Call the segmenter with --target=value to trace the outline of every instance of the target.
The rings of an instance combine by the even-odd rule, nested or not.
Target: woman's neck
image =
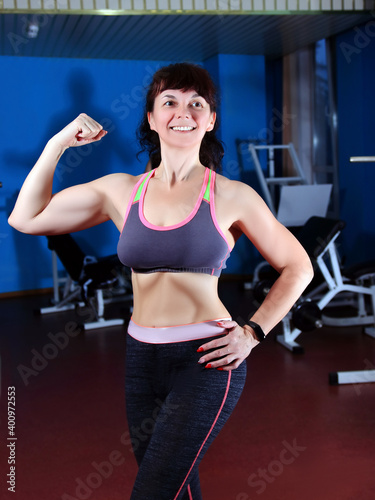
[[[199,151],[190,151],[192,150],[185,151],[180,149],[178,150],[171,150],[168,148],[161,151],[161,161],[160,165],[155,173],[155,177],[173,186],[176,182],[188,180],[196,169],[199,167],[200,169],[204,166],[199,162]]]

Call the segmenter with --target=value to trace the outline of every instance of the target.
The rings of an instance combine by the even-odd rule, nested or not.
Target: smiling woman
[[[141,175],[113,174],[52,194],[53,175],[58,161],[66,149],[101,140],[107,134],[94,119],[83,113],[50,140],[23,185],[8,223],[21,231],[33,234],[60,234],[83,229],[111,219],[119,230],[118,254],[121,261],[132,269],[134,308],[128,329],[126,359],[126,404],[129,428],[139,469],[130,500],[198,500],[202,498],[199,481],[198,466],[208,448],[233,411],[245,383],[247,357],[272,328],[285,316],[312,278],[312,267],[306,252],[289,231],[278,222],[254,190],[241,182],[231,181],[216,173],[221,163],[223,148],[215,134],[218,125],[216,90],[207,72],[199,66],[181,63],[160,69],[154,76],[147,93],[145,112],[138,134],[142,149],[149,152],[154,169]],[[243,327],[233,320],[218,295],[218,278],[237,240],[243,234],[249,238],[263,256],[280,274],[261,306]],[[137,431],[151,421],[153,430],[141,442],[137,441]]]
[[[185,98],[188,92],[193,100],[190,104],[193,108],[208,110],[213,114],[214,123],[212,128],[203,137],[199,154],[200,163],[208,167],[213,164],[215,170],[220,168],[224,152],[222,144],[216,137],[216,131],[219,125],[216,115],[219,100],[216,89],[208,72],[203,68],[193,65],[189,65],[189,71],[186,71],[186,64],[177,64],[173,66],[173,71],[165,71],[164,67],[155,73],[153,81],[146,98],[145,113],[138,132],[138,138],[143,151],[148,151],[154,167],[159,166],[161,160],[159,136],[155,130],[150,129],[149,118],[154,109],[157,98],[164,94],[164,106],[173,108],[178,105],[176,93],[180,94],[180,97]],[[176,126],[185,126],[181,123],[175,123]],[[190,127],[194,125],[189,122],[186,126]]]
[[[158,134],[160,144],[161,156],[164,157],[164,153],[169,149],[165,146],[172,146],[176,143],[177,148],[185,147],[194,148],[198,160],[201,143],[206,133],[212,131],[214,127],[216,117],[216,113],[210,110],[210,106],[207,101],[193,90],[182,91],[177,89],[172,92],[168,89],[155,97],[153,110],[147,113],[150,129]]]

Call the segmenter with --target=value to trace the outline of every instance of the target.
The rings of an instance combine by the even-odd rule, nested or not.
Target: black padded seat
[[[335,235],[345,227],[345,222],[338,219],[332,219],[315,216],[310,218],[296,235],[296,236],[310,257],[315,260],[326,248]]]
[[[69,275],[73,280],[79,284],[82,289],[82,299],[86,301],[89,296],[93,296],[96,290],[102,290],[110,288],[116,284],[117,280],[115,269],[120,263],[116,254],[107,257],[95,259],[89,258],[85,255],[74,239],[69,233],[63,235],[53,235],[47,236],[48,242],[48,248],[55,251]]]
[[[354,281],[361,277],[365,275],[371,274],[375,274],[375,260],[371,260],[363,263],[359,263],[349,267],[343,270],[343,275],[347,278]]]
[[[49,249],[53,251],[62,263],[68,275],[65,281],[64,290],[61,297],[57,288],[53,306],[40,309],[40,313],[44,314],[73,309],[78,306],[82,306],[82,302],[90,308],[93,314],[82,326],[84,330],[88,330],[110,326],[119,326],[124,324],[124,318],[104,318],[104,304],[114,300],[121,295],[121,300],[133,300],[131,282],[129,277],[124,275],[125,268],[120,262],[116,254],[104,257],[98,257],[87,255],[83,252],[73,237],[69,234],[47,236]],[[106,298],[104,294],[105,290],[109,290]]]

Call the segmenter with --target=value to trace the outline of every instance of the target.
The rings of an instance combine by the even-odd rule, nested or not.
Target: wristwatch
[[[261,342],[266,338],[266,336],[262,328],[256,323],[252,321],[248,321],[247,323],[254,331],[256,335],[258,341]]]

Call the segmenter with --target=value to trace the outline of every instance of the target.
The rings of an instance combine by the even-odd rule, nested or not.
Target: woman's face
[[[180,90],[172,89],[166,89],[156,96],[153,111],[148,113],[148,117],[150,128],[158,133],[161,142],[171,146],[184,147],[191,147],[200,144],[206,132],[212,130],[214,126],[217,113],[211,112],[210,106],[204,98],[200,96],[193,90],[184,92]]]

